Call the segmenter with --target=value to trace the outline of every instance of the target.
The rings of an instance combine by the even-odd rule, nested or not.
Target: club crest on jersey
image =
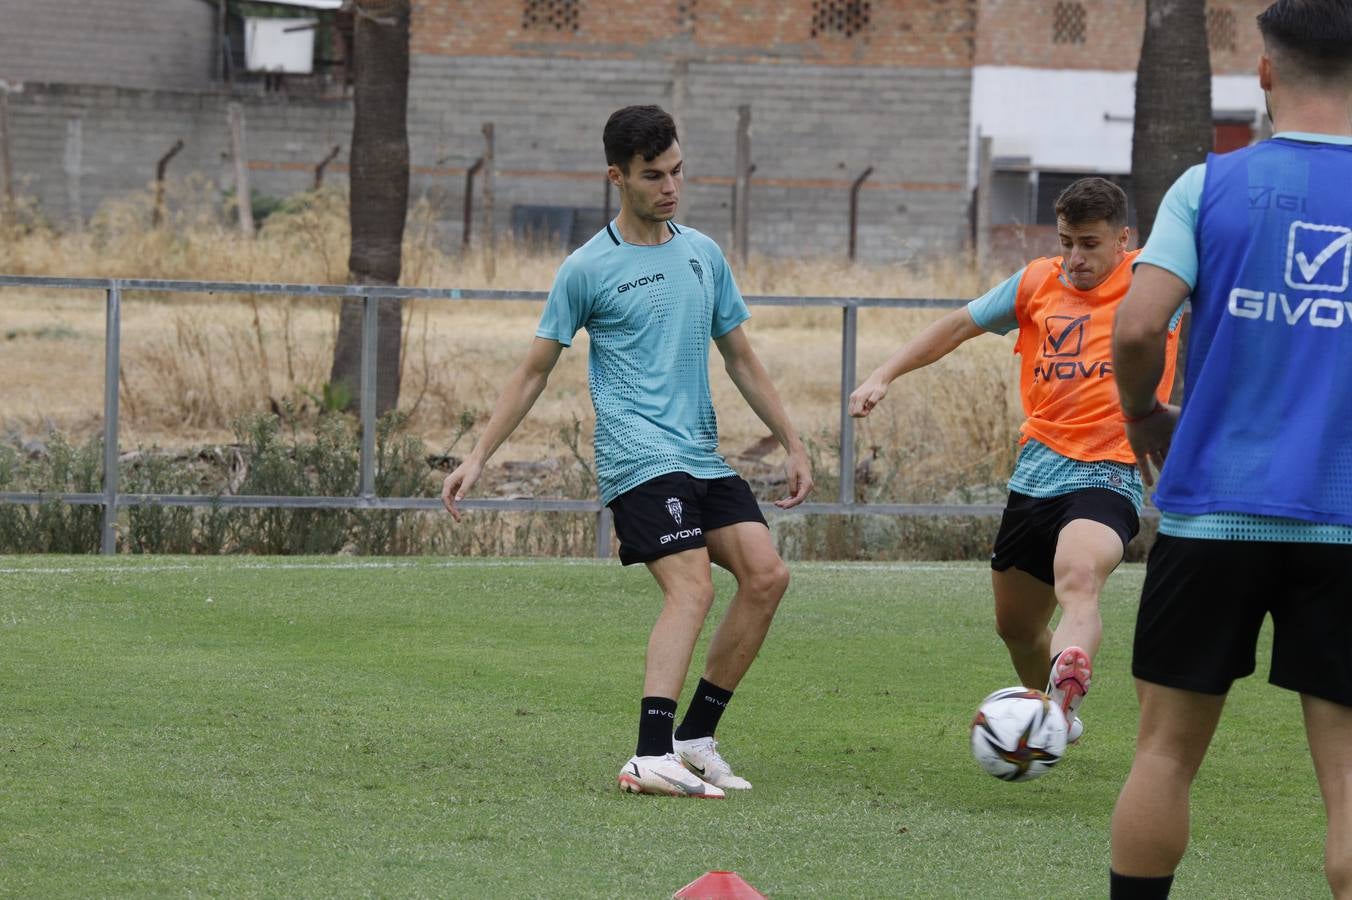
[[[678,498],[673,497],[666,499],[666,509],[678,526],[682,521],[682,513],[683,509],[681,501]]]
[[[701,285],[703,285],[703,275],[702,268],[697,259],[691,258],[688,260],[691,267],[698,279]]]

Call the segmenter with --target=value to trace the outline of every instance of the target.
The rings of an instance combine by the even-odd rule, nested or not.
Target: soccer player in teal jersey
[[[1135,757],[1112,818],[1110,896],[1116,900],[1166,897],[1189,838],[1189,796],[1233,682],[1254,673],[1257,640],[1266,617],[1273,619],[1270,683],[1299,694],[1314,770],[1326,809],[1325,873],[1335,898],[1352,899],[1352,283],[1352,3],[1347,0],[1278,0],[1257,18],[1265,49],[1257,67],[1275,133],[1273,138],[1229,154],[1215,155],[1184,173],[1167,193],[1115,322],[1114,358],[1126,433],[1147,484],[1160,466],[1156,503],[1161,510],[1160,534],[1151,550],[1138,613],[1132,663],[1141,711]],[[1191,296],[1193,320],[1182,409],[1157,402],[1149,390],[1159,368],[1166,321]]]
[[[717,425],[708,382],[708,346],[712,339],[735,386],[785,450],[788,494],[774,503],[785,510],[804,501],[813,484],[806,451],[741,325],[750,315],[716,242],[674,221],[684,177],[684,164],[673,119],[657,106],[630,106],[613,113],[603,131],[608,177],[620,195],[617,217],[561,264],[527,357],[511,375],[480,438],[465,461],[445,479],[441,499],[457,522],[462,516],[457,504],[477,481],[488,458],[512,432],[539,397],[562,351],[584,327],[590,337],[589,384],[596,415],[595,452],[601,500],[613,511],[622,564],[646,563],[663,593],[663,606],[649,636],[636,751],[618,775],[621,790],[670,796],[723,797],[725,788],[748,789],[751,783],[734,774],[713,740],[721,715],[758,652],[790,579],[752,491],[717,452]],[[739,587],[710,642],[702,678],[673,736],[677,700],[714,595],[711,562],[731,571]]]

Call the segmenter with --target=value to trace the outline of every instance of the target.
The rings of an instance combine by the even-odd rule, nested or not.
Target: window
[[[851,38],[869,28],[871,3],[866,0],[813,0],[813,15],[810,33],[814,39],[826,35],[836,35]]]
[[[1084,5],[1078,2],[1057,2],[1054,7],[1053,16],[1053,44],[1085,44],[1087,35],[1087,15]]]
[[[608,224],[605,212],[602,208],[537,205],[512,205],[512,232],[518,241],[553,252],[570,252],[583,244]]]
[[[695,28],[697,15],[697,0],[681,0],[676,5],[676,29],[681,30],[689,30]]]
[[[1249,146],[1253,141],[1253,117],[1251,112],[1247,117],[1235,116],[1234,118],[1217,115],[1213,123],[1213,152],[1224,153]]]
[[[522,28],[528,30],[553,30],[557,32],[574,32],[578,30],[580,0],[523,0]]]
[[[1055,211],[1055,203],[1060,194],[1074,182],[1091,174],[1086,172],[1064,172],[1049,170],[1041,170],[1036,173],[1035,182],[1035,205],[1034,220],[1036,224],[1054,226],[1058,223]],[[1128,198],[1132,198],[1132,184],[1130,175],[1103,174],[1102,176],[1122,187],[1127,194]],[[1129,202],[1128,209],[1128,225],[1134,228],[1136,224],[1135,205]]]
[[[1234,51],[1236,47],[1236,37],[1237,33],[1236,18],[1234,11],[1226,6],[1208,7],[1206,11],[1206,27],[1209,46],[1213,51]]]

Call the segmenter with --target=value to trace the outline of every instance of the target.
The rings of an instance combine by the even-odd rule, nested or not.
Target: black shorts
[[[1144,681],[1207,694],[1225,695],[1234,680],[1254,673],[1256,644],[1265,616],[1271,614],[1274,624],[1270,684],[1352,707],[1352,545],[1192,539],[1159,535],[1150,551],[1134,640],[1133,674]]]
[[[1015,567],[1050,585],[1054,585],[1053,565],[1058,537],[1062,529],[1074,519],[1088,519],[1111,527],[1121,538],[1124,550],[1139,529],[1139,518],[1133,503],[1122,494],[1103,488],[1085,488],[1053,497],[1038,498],[1011,491],[997,535],[991,560],[992,569],[999,572]]]
[[[622,564],[646,563],[678,552],[706,546],[705,532],[743,522],[758,522],[764,525],[766,521],[748,484],[737,475],[714,479],[700,479],[683,472],[674,472],[654,478],[620,495],[609,504],[614,516],[614,527],[620,542],[620,559]]]

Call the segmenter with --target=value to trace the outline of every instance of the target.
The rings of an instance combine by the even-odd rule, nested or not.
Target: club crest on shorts
[[[702,268],[697,260],[691,257],[688,261],[699,281],[703,286],[703,275]]]
[[[683,508],[681,501],[677,498],[671,497],[666,500],[666,509],[672,517],[677,525],[681,525]]]

